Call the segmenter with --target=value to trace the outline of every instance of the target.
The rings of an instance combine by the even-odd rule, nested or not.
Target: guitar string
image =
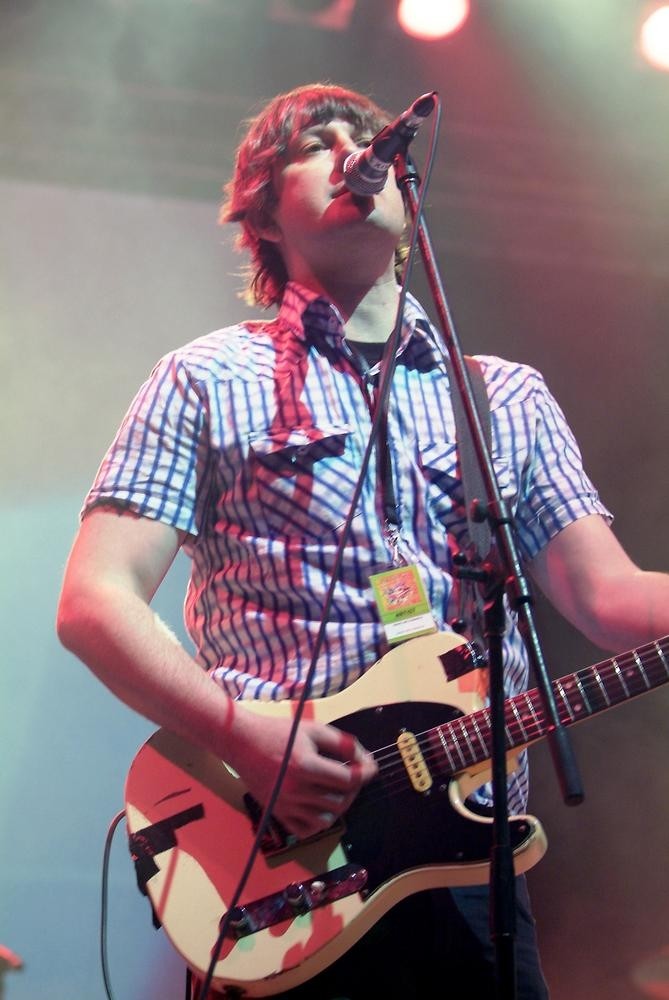
[[[559,717],[566,723],[577,721],[642,694],[669,679],[669,636],[638,649],[553,681],[553,690],[557,697]],[[439,766],[447,760],[447,766],[439,775],[440,780],[448,782],[474,764],[486,762],[490,757],[489,742],[491,731],[489,709],[484,707],[468,715],[463,715],[415,735],[427,765]],[[378,808],[378,803],[411,789],[411,780],[396,744],[388,744],[371,752],[379,763],[379,774],[364,791],[355,808],[364,813]],[[519,708],[520,719],[516,718],[510,708],[505,708],[506,748],[520,750],[522,746],[546,735],[544,714],[538,691],[535,687],[509,700]],[[614,677],[618,685],[618,694],[613,693],[610,705],[601,706],[602,695]],[[628,694],[620,676],[630,667],[634,673],[624,678],[630,688],[635,688],[634,679],[645,677],[644,686]],[[472,739],[481,744],[484,756],[471,755]],[[584,704],[586,714],[574,716],[573,708],[579,703]],[[592,710],[588,694],[599,707]],[[646,661],[646,654],[653,652],[653,662]],[[531,705],[534,710],[527,714],[523,713],[523,702],[526,713]],[[440,731],[446,736],[443,742],[438,735]],[[464,728],[464,733],[458,733],[455,727]],[[462,763],[452,766],[459,756]],[[468,745],[461,743],[462,738],[467,739]],[[574,699],[568,696],[575,692]]]
[[[399,750],[386,755],[387,762],[382,768],[379,778],[372,781],[360,802],[358,808],[366,811],[377,807],[379,802],[386,800],[398,794],[404,794],[411,789],[411,782]],[[447,762],[446,768],[442,769],[438,779],[442,782],[450,780],[466,771],[468,765],[485,762],[489,757],[489,750],[479,759],[470,758],[466,763],[453,767],[444,748],[440,747],[431,753],[423,753],[428,765],[438,758],[437,763]],[[520,751],[525,743],[529,744],[546,732],[538,723],[524,727],[528,738],[518,739],[515,749]],[[519,725],[506,726],[518,737],[522,732]],[[460,743],[457,734],[453,733],[452,745]],[[590,683],[590,691],[598,690],[596,683]],[[490,779],[488,774],[481,780],[481,785]],[[423,737],[431,735],[429,730]],[[448,728],[450,724],[438,728]],[[417,789],[417,794],[425,794]],[[611,708],[619,703],[613,702]],[[481,733],[487,737],[489,733]]]
[[[614,707],[628,699],[642,694],[669,677],[669,670],[661,654],[669,652],[663,645],[663,639],[638,652],[639,662],[633,652],[620,656],[559,679],[563,693],[556,689],[557,681],[552,682],[558,698],[558,710],[562,709],[561,719],[566,723],[579,721],[598,711],[590,710],[583,716],[574,715],[572,708],[578,703],[588,702],[587,695],[601,699],[603,691],[611,680],[615,680],[623,697],[614,694],[608,705],[600,707]],[[447,761],[448,766],[441,776],[449,779],[474,764],[485,762],[489,757],[490,720],[487,708],[482,708],[469,715],[461,716],[425,731],[414,734],[426,765]],[[535,709],[528,715],[521,714],[520,720],[506,712],[507,748],[521,750],[524,745],[546,735],[546,723],[536,688],[510,699],[516,706]],[[390,744],[371,753],[379,762],[379,776],[370,786],[364,801],[367,806],[373,804],[370,800],[389,796],[412,786],[401,753],[394,744]],[[650,679],[651,688],[645,686],[637,691],[629,691],[631,677],[626,677],[627,691],[621,679],[621,672],[633,665],[636,673],[642,677],[642,668]],[[575,684],[577,677],[580,682],[577,699],[569,700],[564,685]],[[643,652],[654,651],[656,664],[643,663]],[[484,754],[470,750],[475,744],[479,744]],[[438,732],[451,735],[442,742]],[[477,726],[472,720],[483,723]],[[662,672],[656,671],[659,664]],[[428,747],[419,744],[427,742]]]
[[[601,699],[602,685],[598,684],[594,671],[605,683],[614,678],[623,693],[623,698],[616,697],[611,703],[611,707],[648,690],[645,686],[627,696],[619,674],[629,666],[638,666],[633,654],[614,658],[619,668],[617,671],[613,661],[605,661],[585,670],[553,681],[553,688],[558,697],[559,706],[564,709],[563,717],[565,722],[576,722],[579,717],[570,710],[574,705],[587,700],[587,693],[596,693]],[[539,714],[522,715],[520,722],[512,713],[512,709],[507,706],[507,728],[514,737],[523,735],[523,727],[530,738],[535,739],[544,733],[545,725],[538,689],[533,688],[508,700],[518,707],[528,709],[530,704]],[[467,715],[460,715],[428,730],[413,734],[419,740],[438,730],[452,730],[454,726],[468,725],[467,735],[475,742],[480,742],[476,727],[471,720],[484,721],[483,729],[489,730],[488,707],[482,707]],[[376,749],[373,753],[383,769],[384,751],[395,757],[396,743]],[[567,696],[566,686],[576,683],[578,678],[581,690],[585,690],[586,699],[578,692],[577,697],[571,700]],[[653,673],[652,665],[647,663],[643,665],[649,675]],[[669,680],[669,669],[662,665],[662,672]],[[458,736],[454,733],[454,744],[461,745]],[[464,763],[474,763],[478,760],[470,759]],[[657,661],[661,664],[661,657],[656,653]],[[562,695],[557,687],[558,682],[562,688]],[[588,711],[588,715],[597,713]]]
[[[607,688],[607,694],[612,695],[611,708],[628,699],[642,694],[661,683],[665,676],[669,680],[669,666],[663,663],[659,652],[655,649],[655,667],[660,666],[661,670],[655,670],[652,663],[641,663],[648,676],[652,677],[649,688],[644,685],[636,691],[626,691],[624,680],[629,690],[630,677],[621,678],[623,671],[630,666],[635,667],[637,675],[642,676],[634,653],[624,654],[581,671],[553,681],[553,687],[563,711],[564,722],[576,722],[580,717],[572,711],[572,707],[587,700],[587,693],[594,694],[601,698],[603,688]],[[522,714],[519,721],[512,713],[512,709],[508,706],[506,714],[507,727],[514,736],[523,736],[523,728],[531,739],[535,739],[546,731],[538,689],[534,688],[513,697],[509,702],[527,711],[530,705],[540,713]],[[432,729],[453,730],[454,726],[468,726],[465,738],[469,737],[475,742],[480,742],[474,721],[479,722],[483,720],[485,729],[489,730],[488,707],[483,707],[468,715],[461,715]],[[570,699],[566,688],[578,681],[586,696],[582,697],[579,690],[577,698]],[[614,678],[620,693],[612,692],[609,683]],[[428,734],[423,732],[414,734],[418,740]],[[458,736],[454,733],[454,743],[459,746]],[[390,746],[374,752],[380,755]],[[596,673],[605,684],[598,684]],[[470,758],[469,763],[478,762]],[[588,711],[589,716],[596,711]],[[557,686],[559,682],[562,694]]]

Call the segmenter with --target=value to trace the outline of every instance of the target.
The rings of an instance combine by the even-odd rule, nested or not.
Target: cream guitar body
[[[307,702],[305,717],[333,724],[355,735],[377,758],[380,773],[360,794],[339,825],[316,839],[291,845],[273,828],[253,865],[215,967],[213,986],[237,996],[266,997],[305,982],[339,957],[399,900],[423,888],[487,883],[493,832],[491,818],[468,811],[463,800],[489,777],[490,720],[480,698],[481,676],[476,670],[450,681],[459,671],[469,648],[453,634],[438,633],[409,641],[388,653],[343,693]],[[138,878],[172,944],[196,974],[205,976],[219,932],[255,840],[256,804],[250,801],[242,781],[221,761],[161,729],[139,751],[129,771],[126,788],[126,816]],[[567,725],[669,680],[665,639],[553,683],[560,716]],[[510,768],[519,750],[546,735],[538,692],[531,691],[506,702],[507,742]],[[511,818],[510,829],[516,873],[524,872],[541,858],[547,846],[540,822],[529,815]],[[292,714],[293,703],[244,703],[249,710],[274,716]]]

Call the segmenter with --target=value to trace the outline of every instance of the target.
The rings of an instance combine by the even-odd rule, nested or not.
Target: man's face
[[[392,170],[385,188],[375,197],[360,197],[349,192],[343,181],[343,164],[348,155],[369,144],[372,135],[356,135],[354,126],[347,121],[335,119],[326,123],[312,125],[293,137],[286,154],[276,165],[274,181],[278,201],[273,213],[273,238],[280,248],[290,276],[300,278],[305,267],[320,270],[325,265],[345,264],[351,257],[353,241],[356,248],[378,257],[378,262],[384,265],[391,259],[404,227],[405,218],[403,201]]]

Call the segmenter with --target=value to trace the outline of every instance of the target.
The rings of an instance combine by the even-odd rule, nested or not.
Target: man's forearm
[[[215,685],[142,598],[127,589],[102,582],[96,589],[81,593],[65,593],[58,613],[58,634],[63,644],[90,668],[93,673],[124,703],[159,726],[165,727],[220,756],[224,756],[234,713],[234,704],[219,686]]]
[[[669,634],[669,575],[662,573],[638,569],[627,576],[612,582],[601,598],[596,622],[599,638],[595,640],[604,648],[617,652]]]

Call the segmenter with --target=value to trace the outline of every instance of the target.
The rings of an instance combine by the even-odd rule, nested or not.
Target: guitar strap
[[[448,364],[449,379],[456,429],[456,440],[459,456],[469,536],[479,558],[483,561],[488,556],[491,545],[491,533],[488,521],[478,522],[471,518],[471,505],[474,498],[485,500],[485,487],[475,450],[460,391]],[[485,435],[489,450],[492,446],[492,434],[490,408],[487,390],[480,364],[474,357],[466,355],[465,360],[470,378],[475,404]]]
[[[456,432],[456,437],[469,539],[478,562],[482,563],[489,554],[492,542],[492,535],[488,521],[478,522],[472,518],[471,508],[474,498],[484,500],[486,495],[484,481],[478,461],[461,394],[453,374],[450,359],[445,358],[449,379]],[[474,400],[489,449],[492,447],[492,431],[489,399],[480,363],[473,357],[465,355],[465,360],[470,378]],[[470,625],[473,639],[481,640],[483,633],[483,602],[479,587],[465,580],[461,581],[460,626]]]

